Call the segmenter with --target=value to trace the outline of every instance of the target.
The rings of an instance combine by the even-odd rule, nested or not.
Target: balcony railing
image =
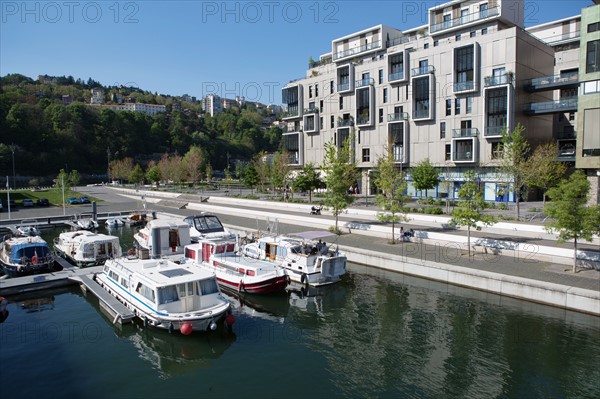
[[[470,91],[474,90],[475,85],[474,81],[466,81],[468,82],[464,82],[454,83],[454,92]]]
[[[435,71],[435,67],[432,65],[427,65],[429,66],[419,67],[411,69],[411,74],[413,77],[427,74],[436,72]]]
[[[465,128],[463,129],[452,129],[453,133],[453,138],[476,137],[478,136],[478,129],[476,128]]]
[[[459,16],[459,17],[438,23],[430,25],[430,33],[434,33],[440,31],[464,25],[468,23],[499,15],[499,7],[494,7],[486,10],[482,10],[468,14]]]
[[[576,153],[576,149],[575,145],[569,144],[558,148],[558,157],[561,158],[574,158]]]
[[[392,145],[391,148],[394,162],[403,163],[404,163],[404,155],[403,146],[401,145]]]
[[[368,51],[380,48],[381,46],[381,41],[374,41],[376,42],[368,43],[365,45],[333,54],[333,60],[335,61],[344,58],[362,53]]]
[[[429,110],[414,110],[413,113],[413,119],[422,119],[429,118]]]
[[[540,102],[527,104],[524,110],[525,114],[537,114],[550,113],[564,111],[577,111],[578,97],[569,97],[560,100],[554,101]]]
[[[348,91],[350,88],[350,84],[349,82],[347,83],[339,83],[337,86],[337,91],[339,92]]]
[[[364,78],[366,79],[356,80],[355,83],[355,88],[366,87],[364,86],[374,85],[375,81],[373,78]]]
[[[494,76],[489,76],[484,78],[484,81],[485,87],[489,87],[508,84],[512,84],[513,79],[513,75],[505,73],[500,75]]]
[[[473,151],[462,151],[458,152],[455,152],[454,155],[454,161],[473,161]]]
[[[387,47],[391,47],[397,45],[406,43],[410,41],[410,38],[407,36],[404,36],[400,37],[392,39],[386,41],[386,45]]]
[[[398,113],[388,114],[388,122],[390,122],[403,121],[408,119],[408,113],[404,112],[400,112],[402,113]]]
[[[569,32],[564,34],[558,35],[543,39],[540,40],[542,40],[547,44],[553,45],[564,41],[574,40],[579,38],[580,36],[580,31],[572,31],[574,32]]]
[[[534,90],[549,89],[561,86],[572,85],[577,85],[578,81],[578,72],[571,72],[571,73],[549,76],[545,76],[532,79],[525,86],[526,89],[532,91]]]
[[[280,126],[281,129],[283,134],[287,133],[291,133],[302,132],[302,128],[301,127],[292,125],[293,126]]]
[[[402,69],[401,71],[393,73],[388,74],[388,81],[390,82],[402,80],[404,79],[404,72]]]
[[[576,139],[576,132],[573,130],[563,130],[563,131],[557,133],[557,138],[562,140],[569,139]]]
[[[371,123],[371,118],[367,116],[368,117],[363,117],[365,116],[357,118],[357,126],[366,125],[370,125]]]
[[[304,110],[304,114],[314,114],[319,113],[319,109],[315,107],[311,107],[309,108],[305,108]]]
[[[484,134],[486,137],[497,136],[501,136],[503,131],[507,130],[506,126],[486,126],[484,130]]]
[[[290,110],[282,114],[282,118],[291,118],[298,117],[299,115],[299,110],[295,109],[297,110]]]
[[[337,123],[337,127],[349,127],[354,125],[353,120],[351,119],[338,119]]]
[[[292,152],[288,150],[288,163],[292,165],[298,165],[299,163],[299,155],[297,151]]]

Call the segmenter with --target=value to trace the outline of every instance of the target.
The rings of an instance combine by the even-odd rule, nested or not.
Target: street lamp
[[[12,144],[8,147],[11,149],[12,155],[12,160],[13,178],[13,188],[16,188],[16,183],[15,164],[15,152],[16,146],[13,144]]]

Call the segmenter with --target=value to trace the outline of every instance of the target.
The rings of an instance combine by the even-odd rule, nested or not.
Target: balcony
[[[575,87],[579,84],[578,77],[578,72],[573,72],[569,73],[551,76],[545,76],[532,79],[525,85],[525,89],[531,92],[541,90],[548,90],[558,88],[571,87]]]
[[[500,137],[502,136],[502,132],[506,130],[508,128],[505,126],[486,126],[484,130],[484,136],[487,137]]]
[[[406,43],[410,41],[410,38],[407,36],[404,36],[400,37],[392,39],[386,41],[386,47],[390,47]]]
[[[319,113],[319,109],[315,107],[310,107],[312,108],[305,108],[304,111],[304,115],[309,114],[315,114]]]
[[[371,118],[367,116],[357,117],[357,126],[370,126],[371,124]]]
[[[445,30],[455,28],[473,22],[482,20],[487,18],[492,17],[499,15],[500,7],[494,7],[486,10],[482,10],[468,14],[452,19],[431,25],[429,29],[431,35],[432,34]],[[431,14],[429,18],[432,18]]]
[[[476,128],[466,128],[462,129],[452,129],[452,137],[455,138],[476,137],[478,136],[478,129]]]
[[[393,159],[395,163],[404,163],[404,149],[402,145],[394,144],[391,147],[391,148]]]
[[[404,72],[403,70],[398,72],[388,74],[388,82],[392,83],[391,82],[404,80]]]
[[[528,115],[539,114],[543,114],[559,112],[566,112],[577,111],[578,97],[569,97],[560,100],[554,101],[540,102],[527,104],[524,109],[524,113]]]
[[[572,140],[576,139],[576,133],[575,131],[571,129],[567,130],[566,129],[557,133],[557,139],[562,140],[567,140],[571,139]]]
[[[514,78],[513,74],[504,73],[504,74],[496,76],[489,76],[484,78],[484,83],[485,87],[490,87],[504,85],[508,84],[512,84]]]
[[[337,61],[341,59],[353,56],[369,51],[381,48],[381,41],[374,41],[376,42],[368,43],[365,45],[333,54],[333,61]]]
[[[354,126],[354,123],[352,119],[338,119],[337,123],[337,127],[349,127]]]
[[[289,126],[280,126],[281,130],[282,130],[282,134],[291,133],[302,132],[302,128],[300,126],[290,125],[292,126],[287,125]]]
[[[395,122],[408,120],[408,113],[404,112],[402,112],[400,113],[388,114],[388,122]]]
[[[558,35],[543,39],[540,40],[544,41],[546,44],[551,45],[555,45],[560,44],[564,42],[579,40],[580,36],[580,31],[572,31],[574,32],[563,33],[565,34]]]
[[[430,117],[428,109],[421,109],[417,110],[414,110],[413,113],[413,120],[418,119],[427,119]]]
[[[357,89],[362,87],[371,86],[375,84],[375,80],[372,78],[364,78],[366,79],[356,80],[355,83],[355,88]]]
[[[298,151],[288,151],[288,164],[293,165],[298,165],[299,163],[299,155]]]
[[[427,66],[419,67],[411,69],[411,75],[412,77],[424,75],[435,72],[435,68],[432,64]]]
[[[349,82],[347,83],[341,83],[337,85],[337,92],[342,92],[349,91],[350,89],[350,84]]]
[[[473,162],[474,160],[473,155],[473,151],[461,151],[457,152],[454,152],[453,160],[459,162]]]
[[[473,81],[466,81],[468,82],[464,82],[454,83],[453,88],[455,93],[458,92],[469,91],[473,91],[475,88],[475,82]]]
[[[298,109],[294,109],[296,110],[289,110],[288,112],[284,112],[282,115],[282,119],[292,119],[297,118],[301,116]]]

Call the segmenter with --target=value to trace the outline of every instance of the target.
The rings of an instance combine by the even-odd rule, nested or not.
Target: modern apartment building
[[[223,110],[222,101],[218,95],[214,94],[207,94],[202,100],[202,109],[213,117],[217,114]]]
[[[583,9],[581,15],[581,31],[579,69],[580,93],[578,100],[577,138],[576,167],[585,170],[591,185],[590,204],[600,204],[600,5],[600,1],[596,0],[594,5]]]
[[[139,112],[143,113],[147,115],[154,116],[160,113],[166,112],[166,106],[164,105],[149,104],[139,103],[125,103],[121,104],[89,104],[97,108],[104,108],[111,109],[117,111],[126,111]]]
[[[283,135],[284,146],[290,154],[290,162],[299,167],[308,162],[322,164],[325,143],[332,142],[339,147],[349,137],[354,158],[364,173],[359,185],[361,192],[372,192],[372,180],[369,176],[379,158],[391,150],[399,167],[407,169],[427,158],[442,169],[442,179],[455,184],[440,184],[436,190],[429,190],[428,195],[453,197],[467,170],[476,168],[480,173],[486,200],[514,201],[504,177],[497,170],[502,155],[501,132],[521,123],[532,146],[551,140],[557,140],[562,149],[558,159],[575,164],[575,129],[579,80],[579,28],[582,17],[576,16],[528,29],[524,29],[524,3],[519,0],[455,0],[428,9],[428,24],[403,31],[382,24],[332,40],[330,52],[321,56],[319,61],[309,66],[306,77],[289,83],[282,90],[282,99],[288,110],[283,119],[287,123]],[[420,195],[412,187],[409,183],[409,195]]]

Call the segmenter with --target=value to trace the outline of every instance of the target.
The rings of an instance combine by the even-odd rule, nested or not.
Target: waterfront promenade
[[[537,259],[526,253],[511,251],[506,254],[478,252],[472,257],[466,256],[466,247],[451,242],[433,243],[429,240],[414,239],[410,242],[403,242],[391,245],[387,239],[370,230],[368,226],[381,227],[380,223],[365,216],[359,216],[350,212],[340,217],[340,226],[350,223],[362,225],[363,229],[353,229],[351,234],[344,234],[336,241],[342,248],[354,253],[369,253],[382,254],[387,257],[390,269],[412,274],[410,271],[398,269],[398,264],[410,264],[422,271],[424,266],[432,266],[434,271],[438,268],[437,264],[460,268],[464,273],[477,275],[483,273],[489,276],[499,275],[498,280],[509,278],[537,283],[565,291],[576,289],[584,290],[592,294],[600,294],[600,271],[592,269],[582,270],[575,274],[570,272],[570,265]],[[143,193],[147,208],[160,212],[181,215],[191,215],[202,210],[216,213],[225,224],[250,232],[267,228],[266,217],[279,220],[278,233],[290,233],[317,228],[325,223],[333,226],[333,218],[325,214],[320,216],[310,216],[302,207],[295,204],[271,203],[250,201],[244,207],[213,196],[206,202],[201,202],[199,197],[187,195],[175,201],[167,196],[160,198],[163,193],[151,192],[121,191],[108,187],[85,187],[80,190],[103,201],[98,203],[98,212],[138,209],[143,205],[141,199]],[[506,230],[497,235],[531,245],[571,248],[571,243],[560,244],[542,234]],[[42,219],[41,215],[62,214],[62,207],[48,209],[20,209],[11,216],[22,218],[28,217]],[[414,220],[404,225],[406,230],[413,228],[418,231],[434,231],[440,229]],[[494,232],[473,232],[473,238],[481,237],[494,238]],[[453,230],[446,233],[455,235],[457,243],[467,233],[461,230]],[[73,213],[85,211],[80,207],[71,207],[67,210]],[[178,209],[177,204],[185,201],[187,209]],[[588,249],[594,249],[598,246],[594,243],[583,246]],[[1,223],[6,223],[6,213],[2,213]],[[484,291],[489,289],[485,286],[481,286]],[[509,291],[501,294],[510,296]],[[439,280],[439,276],[429,276]]]

